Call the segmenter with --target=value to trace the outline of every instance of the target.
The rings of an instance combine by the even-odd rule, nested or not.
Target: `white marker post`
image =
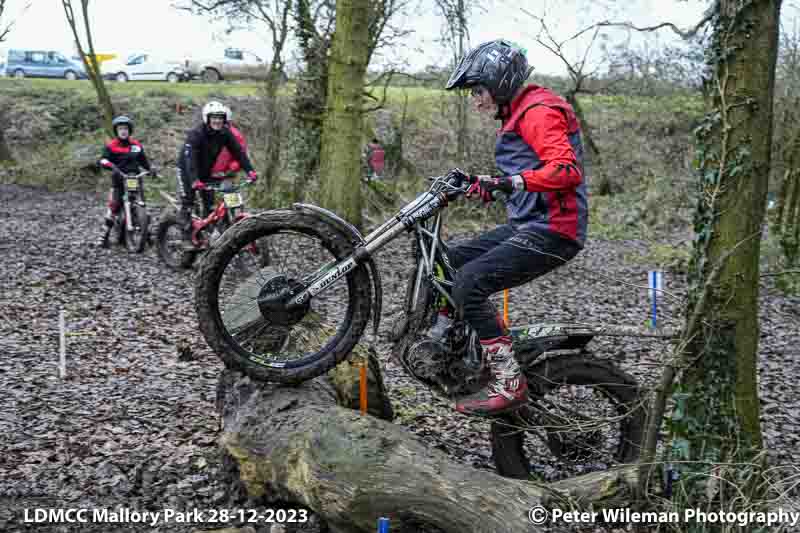
[[[661,271],[649,271],[649,285],[651,294],[652,308],[651,328],[656,329],[657,327],[657,310],[658,292],[663,290],[663,276]]]
[[[60,343],[60,355],[59,374],[62,379],[65,377],[66,369],[65,370],[66,362],[66,343],[65,320],[65,314],[63,308],[59,313],[59,321]]]

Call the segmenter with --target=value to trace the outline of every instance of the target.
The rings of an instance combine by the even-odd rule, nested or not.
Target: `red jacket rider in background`
[[[101,167],[112,171],[112,187],[109,193],[105,223],[107,227],[113,226],[114,218],[119,214],[121,207],[123,187],[121,173],[132,174],[140,172],[140,167],[151,172],[151,166],[146,156],[141,142],[131,137],[134,130],[134,124],[129,117],[122,115],[113,119],[112,124],[115,137],[104,146],[102,156],[98,163]],[[108,247],[108,237],[106,233],[101,242],[101,247]]]

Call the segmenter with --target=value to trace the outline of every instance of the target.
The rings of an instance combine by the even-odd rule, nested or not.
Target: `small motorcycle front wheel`
[[[341,231],[316,216],[291,210],[275,210],[241,220],[225,231],[208,251],[200,264],[195,286],[195,303],[200,329],[209,345],[226,364],[242,370],[254,379],[287,383],[299,383],[324,374],[347,357],[361,338],[371,313],[371,281],[364,265],[358,265],[302,305],[286,306],[291,297],[317,275],[330,269],[353,251],[352,243]],[[269,246],[269,264],[252,262],[253,244],[258,249]]]
[[[137,204],[131,207],[131,224],[133,229],[131,231],[125,230],[125,243],[128,251],[138,253],[143,253],[148,240],[148,236],[150,217],[145,207]]]
[[[176,214],[171,211],[162,214],[160,218],[156,233],[156,237],[157,251],[159,256],[166,265],[173,270],[178,271],[185,270],[191,268],[197,256],[197,252],[186,249],[182,230],[178,223]]]

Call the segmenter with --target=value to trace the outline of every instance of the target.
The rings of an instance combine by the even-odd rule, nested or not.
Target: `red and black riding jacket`
[[[137,140],[130,138],[123,141],[116,137],[105,145],[103,151],[102,156],[98,163],[103,168],[111,169],[115,166],[125,173],[130,174],[138,173],[140,168],[147,170],[151,169],[150,164],[145,154],[142,144]]]
[[[587,189],[583,166],[583,148],[579,123],[571,106],[562,98],[546,88],[530,84],[510,104],[510,112],[498,133],[495,153],[497,166],[504,175],[522,175],[526,190],[516,192],[510,196],[507,206],[509,221],[514,228],[550,231],[572,240],[582,247],[585,243],[588,220]]]

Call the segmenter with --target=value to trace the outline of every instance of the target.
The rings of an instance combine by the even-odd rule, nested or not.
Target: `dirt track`
[[[140,257],[120,249],[99,249],[101,201],[83,193],[54,194],[31,188],[0,185],[0,346],[3,358],[0,375],[0,531],[110,531],[105,525],[53,526],[21,523],[23,508],[43,507],[220,509],[231,502],[217,475],[221,466],[214,446],[218,422],[214,409],[216,380],[221,364],[198,336],[192,302],[192,273],[174,273],[163,266],[152,248]],[[625,259],[645,250],[643,242],[595,241],[570,264],[541,281],[511,292],[511,324],[548,320],[643,324],[650,315],[647,291],[624,284],[645,285],[648,267]],[[763,292],[760,379],[765,436],[773,463],[800,465],[800,298],[787,298],[766,286]],[[455,414],[450,407],[419,387],[385,357],[388,386],[401,423],[430,444],[469,464],[491,469],[486,424]],[[624,367],[647,383],[658,373],[655,364],[668,347],[664,342],[617,338],[592,341],[597,354],[618,359]],[[399,308],[403,261],[379,258],[386,292],[379,354],[387,354],[386,335]],[[67,379],[58,379],[58,314],[63,308],[68,324]],[[113,531],[192,531],[196,524],[162,526],[120,525]],[[660,311],[666,325],[679,326],[676,303],[665,302]],[[540,470],[548,477],[558,477],[558,465],[543,458]],[[666,289],[681,298],[683,282],[668,276]],[[404,254],[408,244],[398,240],[395,252]],[[180,359],[178,345],[193,357]],[[313,523],[297,531],[318,531]]]

